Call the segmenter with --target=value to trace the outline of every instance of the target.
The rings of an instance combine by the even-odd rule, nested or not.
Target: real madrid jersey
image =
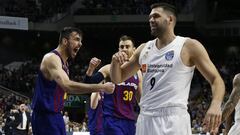
[[[142,96],[140,101],[140,105],[141,109],[147,110],[151,110],[158,109],[162,107],[182,107],[187,109],[187,105],[190,88],[190,86],[194,71],[194,67],[189,67],[184,65],[181,59],[180,54],[183,46],[187,38],[177,36],[173,41],[163,48],[159,49],[156,47],[156,43],[157,39],[147,42],[140,54],[139,60],[139,64],[140,64],[142,68],[143,78],[143,89]]]

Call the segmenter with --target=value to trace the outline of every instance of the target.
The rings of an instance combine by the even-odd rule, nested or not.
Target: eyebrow
[[[154,12],[148,16],[150,17],[148,18],[155,16],[161,16],[159,13],[155,12]]]
[[[129,44],[125,44],[127,45],[120,45],[120,47],[127,46],[132,46]]]

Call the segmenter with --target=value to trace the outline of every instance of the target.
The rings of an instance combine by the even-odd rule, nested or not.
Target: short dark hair
[[[72,32],[77,32],[81,37],[83,35],[82,31],[80,29],[73,27],[65,27],[60,31],[59,42],[60,44],[63,38],[64,38],[68,39],[70,35]]]
[[[177,10],[175,6],[164,2],[160,2],[162,3],[155,3],[151,5],[151,9],[159,7],[163,8],[163,9],[168,11],[172,13],[173,13],[174,16],[177,17]]]
[[[135,42],[133,38],[129,36],[125,35],[123,35],[120,37],[120,41],[122,41],[131,40],[133,44],[133,48],[135,46]]]

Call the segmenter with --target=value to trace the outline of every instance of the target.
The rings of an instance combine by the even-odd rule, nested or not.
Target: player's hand
[[[107,93],[108,94],[112,94],[114,92],[115,86],[114,84],[110,82],[107,82],[102,85],[105,85],[105,89],[104,87],[103,92]]]
[[[221,106],[219,103],[215,103],[213,101],[205,116],[203,123],[205,128],[204,130],[209,132],[214,135],[217,134],[218,130],[218,126],[219,127],[221,123],[222,113],[220,105]]]
[[[89,67],[94,69],[94,71],[96,67],[98,67],[101,62],[101,60],[95,57],[93,57],[89,63]]]
[[[119,63],[121,65],[127,61],[129,60],[128,56],[125,52],[121,51],[120,51],[116,53],[112,56],[112,61],[115,62]]]
[[[94,71],[99,65],[101,62],[101,60],[95,57],[94,57],[90,60],[88,69],[86,73],[87,75],[91,75]]]

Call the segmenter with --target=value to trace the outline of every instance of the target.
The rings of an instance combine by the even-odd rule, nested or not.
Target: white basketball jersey
[[[190,89],[190,86],[194,71],[194,67],[189,67],[183,64],[182,59],[181,61],[180,53],[185,42],[187,38],[177,36],[173,41],[163,48],[159,49],[156,47],[156,43],[157,39],[147,42],[140,54],[139,60],[139,64],[140,64],[142,68],[143,78],[143,89],[142,96],[140,101],[140,105],[141,109],[146,110],[153,110],[158,109],[162,107],[182,107],[187,109],[188,98]]]

